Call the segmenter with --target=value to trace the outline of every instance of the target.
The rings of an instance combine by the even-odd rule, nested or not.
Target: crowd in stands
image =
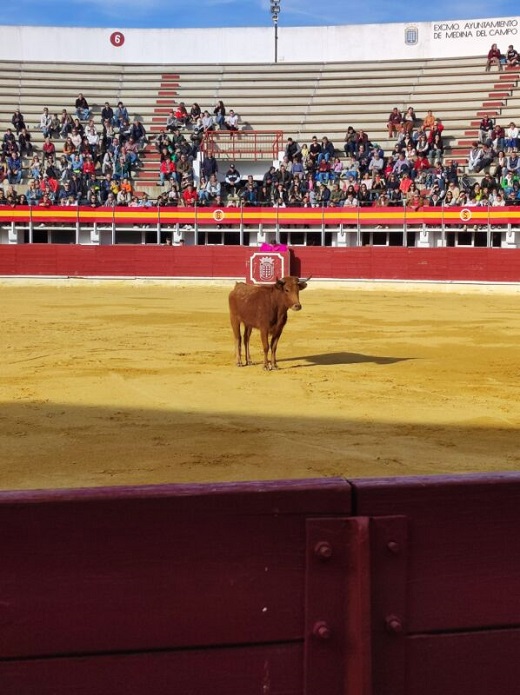
[[[1,141],[0,168],[0,205],[50,205],[127,206],[220,206],[329,207],[406,206],[416,209],[424,205],[520,205],[520,133],[514,122],[505,127],[486,115],[480,122],[477,138],[468,152],[467,170],[482,179],[471,184],[467,176],[462,176],[457,161],[445,161],[444,123],[429,110],[422,119],[417,116],[412,105],[403,112],[394,106],[386,122],[387,142],[384,148],[360,128],[348,127],[343,141],[338,147],[325,136],[313,136],[308,143],[301,144],[291,138],[287,139],[283,158],[277,166],[268,166],[261,179],[246,174],[242,175],[234,163],[221,172],[214,156],[202,157],[199,176],[195,176],[194,165],[206,132],[224,129],[232,138],[240,128],[238,115],[219,100],[213,109],[203,109],[195,102],[189,108],[182,102],[169,112],[162,129],[154,138],[149,137],[139,117],[131,118],[128,109],[121,100],[114,108],[106,101],[96,120],[84,94],[79,93],[72,109],[52,114],[44,107],[37,127],[43,135],[43,144],[37,153],[23,115],[17,108]],[[158,184],[162,190],[155,202],[135,190],[135,179],[142,166],[142,151],[148,143],[159,152]],[[494,64],[520,65],[520,57],[512,46],[496,59],[495,44],[490,51],[486,70]],[[20,192],[24,179],[28,179],[26,191]]]

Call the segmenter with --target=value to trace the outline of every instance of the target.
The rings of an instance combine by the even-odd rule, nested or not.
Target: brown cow
[[[251,365],[250,348],[250,338],[253,327],[259,329],[261,336],[264,354],[264,370],[277,369],[276,356],[277,345],[287,320],[287,314],[288,308],[299,312],[302,307],[299,300],[299,291],[305,289],[309,278],[302,280],[294,276],[288,276],[276,281],[274,285],[259,286],[246,284],[241,282],[237,283],[229,295],[230,318],[235,340],[237,366],[244,366],[242,359],[242,346],[241,323],[245,326],[243,336],[245,352],[245,365]],[[269,360],[269,347],[271,351],[271,359]],[[269,344],[269,335],[271,339]]]

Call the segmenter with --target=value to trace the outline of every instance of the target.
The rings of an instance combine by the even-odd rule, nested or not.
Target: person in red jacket
[[[497,65],[500,72],[503,68],[501,61],[502,54],[498,48],[496,43],[493,43],[488,53],[486,67],[486,72],[490,71],[491,66]]]
[[[163,186],[165,182],[170,180],[175,177],[176,167],[175,163],[170,157],[167,151],[161,154],[160,168],[159,175],[159,185]]]
[[[186,207],[194,207],[198,200],[198,195],[192,183],[189,183],[187,187],[182,194],[182,198]]]

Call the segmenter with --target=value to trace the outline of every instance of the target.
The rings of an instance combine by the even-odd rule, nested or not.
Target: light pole
[[[274,62],[277,63],[278,61],[278,18],[281,10],[280,5],[281,0],[271,0],[270,5],[270,9],[273,22],[274,26]]]

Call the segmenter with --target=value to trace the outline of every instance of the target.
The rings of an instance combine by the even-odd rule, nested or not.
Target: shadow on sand
[[[291,368],[298,368],[312,366],[320,366],[350,364],[369,363],[384,365],[388,365],[410,360],[417,358],[390,357],[367,355],[359,353],[343,352],[335,352],[331,353],[326,353],[300,356],[278,359],[278,362],[290,362],[303,360],[309,364],[303,364],[295,365]]]

